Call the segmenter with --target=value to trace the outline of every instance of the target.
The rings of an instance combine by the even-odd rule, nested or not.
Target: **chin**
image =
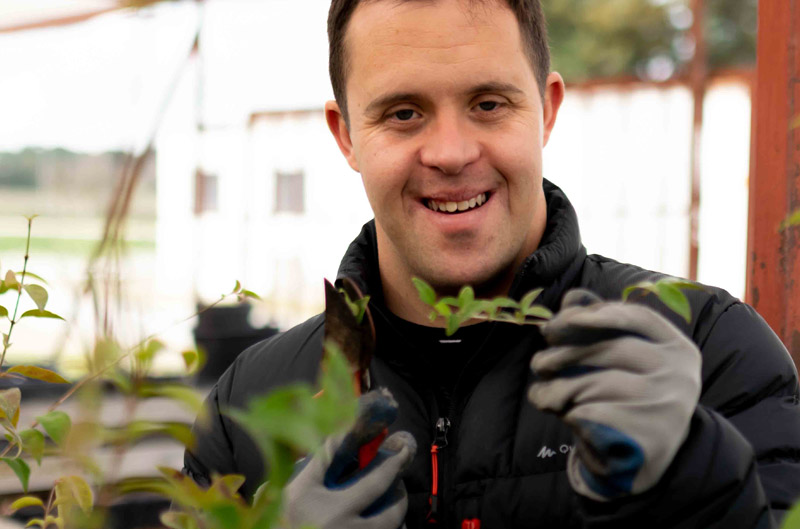
[[[484,263],[480,266],[467,268],[456,266],[442,266],[435,269],[429,268],[419,275],[429,283],[441,295],[456,295],[462,286],[468,285],[472,286],[478,294],[491,295],[504,294],[503,289],[507,290],[513,278],[513,270],[512,263],[496,262],[494,263]]]

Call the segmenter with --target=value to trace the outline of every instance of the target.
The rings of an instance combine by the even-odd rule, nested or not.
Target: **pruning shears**
[[[346,358],[353,372],[354,392],[360,396],[370,391],[370,381],[368,368],[375,350],[375,330],[373,320],[368,307],[362,304],[363,314],[353,314],[358,301],[364,299],[364,295],[355,283],[348,278],[343,278],[341,291],[328,281],[325,281],[325,295],[326,301],[324,339],[325,344],[334,343]],[[388,434],[388,427],[397,417],[397,404],[387,390],[382,390],[360,400],[359,418],[348,434],[334,458],[335,464],[330,467],[340,469],[337,480],[341,481],[370,464],[378,454],[380,445]]]

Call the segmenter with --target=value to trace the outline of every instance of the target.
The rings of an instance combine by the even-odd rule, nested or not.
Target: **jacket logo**
[[[537,457],[542,458],[548,458],[552,457],[557,453],[546,446],[543,446],[539,452],[537,456]]]
[[[574,446],[564,444],[559,447],[558,452],[549,448],[546,445],[542,447],[536,457],[544,459],[554,457],[557,453],[566,454],[570,453],[574,448]]]

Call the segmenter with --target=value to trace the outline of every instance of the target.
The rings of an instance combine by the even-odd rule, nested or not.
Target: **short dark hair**
[[[550,72],[550,53],[547,38],[546,23],[540,0],[470,0],[474,2],[486,2],[490,1],[505,2],[514,13],[517,19],[527,55],[535,75],[541,96],[544,97],[547,76]],[[358,4],[376,0],[332,0],[328,17],[329,57],[329,72],[335,98],[345,118],[349,123],[345,90],[348,65],[345,49],[345,37],[349,21]],[[418,1],[420,0],[393,0],[397,2]]]

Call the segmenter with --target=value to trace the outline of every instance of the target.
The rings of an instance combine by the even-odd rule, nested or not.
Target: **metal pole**
[[[792,212],[800,208],[800,128],[790,128],[791,121],[800,113],[800,0],[759,1],[756,85],[753,107],[752,162],[751,167],[746,300],[754,306],[788,347],[797,365],[800,358],[800,226],[782,228],[781,224]]]

